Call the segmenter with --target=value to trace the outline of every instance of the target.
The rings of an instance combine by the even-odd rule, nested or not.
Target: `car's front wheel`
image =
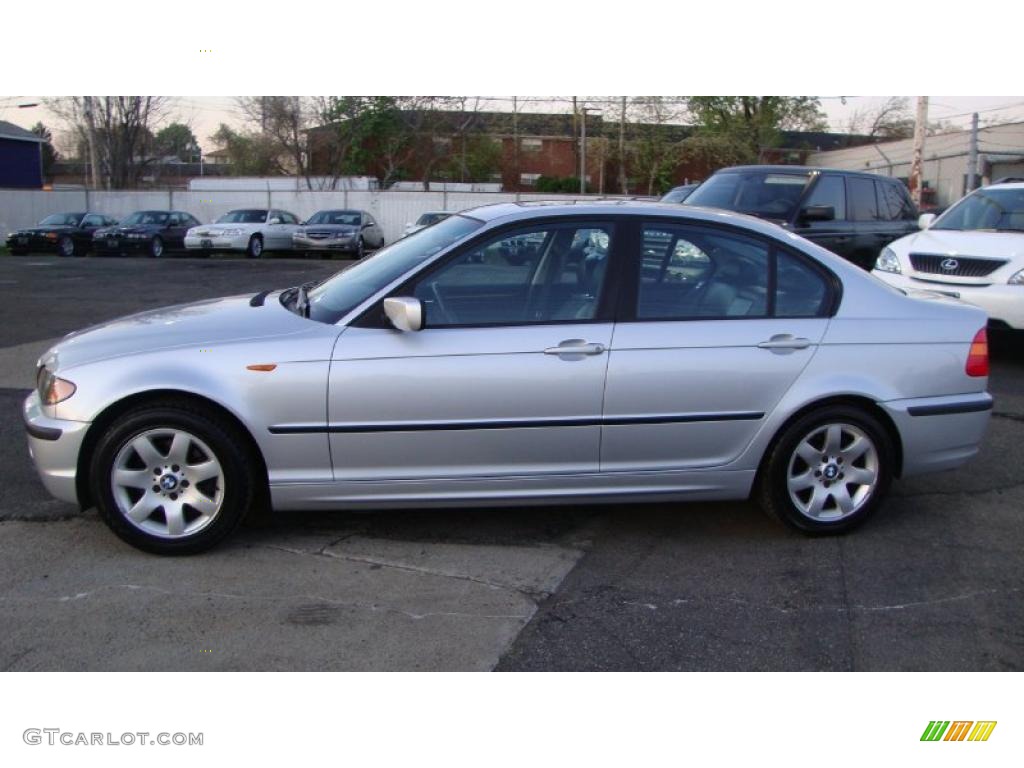
[[[891,483],[894,448],[886,430],[873,415],[856,406],[834,405],[801,416],[784,431],[771,449],[761,473],[756,494],[760,504],[765,511],[793,527],[808,533],[840,533],[863,523],[880,505]]]
[[[70,236],[62,236],[58,242],[58,252],[61,257],[73,257],[76,253],[76,249],[74,241]]]
[[[121,416],[100,438],[92,457],[90,472],[92,494],[102,518],[119,537],[138,548],[158,554],[195,554],[214,546],[234,530],[257,499],[257,478],[254,468],[258,463],[246,448],[248,443],[235,427],[209,409],[191,403],[174,401],[140,407]]]
[[[165,246],[162,238],[158,236],[154,236],[150,242],[149,247],[149,255],[154,258],[161,258],[164,254],[165,250]]]

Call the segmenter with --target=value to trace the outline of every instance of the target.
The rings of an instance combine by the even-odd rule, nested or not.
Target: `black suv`
[[[749,214],[775,222],[866,269],[871,269],[881,250],[892,241],[918,230],[918,212],[905,185],[897,179],[859,172],[796,166],[743,166],[719,170],[687,197],[683,205],[711,207]]]

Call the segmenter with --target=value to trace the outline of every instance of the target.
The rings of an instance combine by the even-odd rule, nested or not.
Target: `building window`
[[[538,152],[542,150],[543,146],[543,139],[537,138],[522,138],[520,141],[520,147],[523,152]]]
[[[536,173],[522,173],[520,176],[520,180],[521,184],[529,186],[534,186],[542,174]]]

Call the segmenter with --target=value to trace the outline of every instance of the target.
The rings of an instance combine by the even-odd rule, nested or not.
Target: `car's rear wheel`
[[[834,405],[809,413],[796,420],[779,436],[768,455],[760,476],[756,493],[759,503],[765,511],[793,527],[805,532],[817,534],[844,532],[862,523],[880,506],[891,482],[894,450],[887,431],[871,413],[854,406]]]
[[[237,429],[210,410],[190,403],[172,402],[141,407],[120,417],[99,439],[90,467],[91,490],[101,516],[118,537],[140,549],[159,554],[195,554],[214,546],[234,530],[258,497],[255,468],[259,464],[247,449],[248,441]]]
[[[58,254],[63,257],[71,257],[75,255],[76,251],[74,240],[69,236],[62,236],[58,242]]]
[[[149,244],[149,256],[155,258],[159,258],[163,256],[165,252],[165,247],[162,238],[158,236],[154,236]]]
[[[264,245],[262,237],[258,235],[252,235],[247,245],[246,254],[247,258],[261,258],[264,252]]]

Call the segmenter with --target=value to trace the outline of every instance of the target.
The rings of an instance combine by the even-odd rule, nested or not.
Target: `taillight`
[[[971,344],[966,362],[965,371],[968,376],[977,377],[984,377],[989,375],[989,352],[986,328],[982,328],[975,336]]]

